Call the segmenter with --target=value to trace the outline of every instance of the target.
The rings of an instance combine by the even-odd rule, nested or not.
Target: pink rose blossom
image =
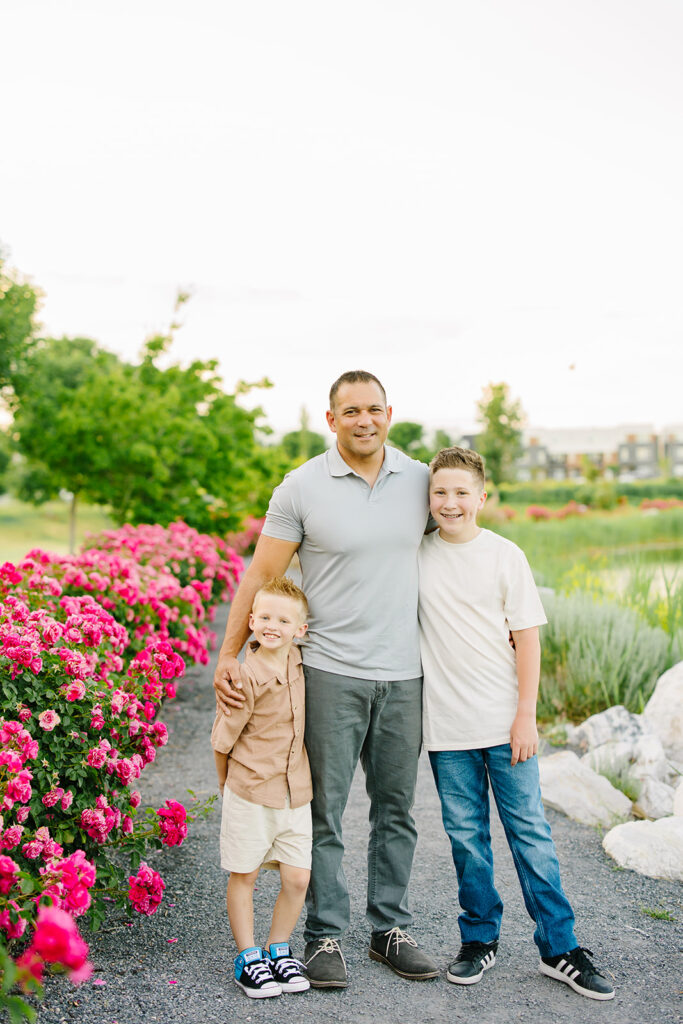
[[[51,731],[60,723],[61,719],[58,713],[51,709],[46,709],[39,714],[38,721],[39,726],[46,731]]]

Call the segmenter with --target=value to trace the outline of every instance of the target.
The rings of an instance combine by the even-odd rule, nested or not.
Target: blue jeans
[[[350,899],[343,867],[342,817],[359,759],[364,771],[370,803],[370,833],[368,851],[367,917],[374,932],[384,932],[396,926],[407,928],[412,921],[408,905],[408,887],[417,835],[411,811],[413,805],[421,741],[422,679],[376,681],[343,676],[306,666],[306,715],[305,738],[313,781],[312,819],[313,829],[312,871],[307,898],[307,918],[303,935],[306,942],[326,936],[340,937],[348,928],[350,919]]]
[[[574,914],[561,886],[558,860],[542,804],[537,757],[510,766],[511,750],[509,743],[488,748],[452,751],[430,751],[429,756],[441,803],[443,824],[450,839],[458,880],[461,912],[458,920],[463,943],[476,941],[487,943],[498,940],[504,906],[494,884],[490,828],[489,782],[492,790],[521,885],[527,911],[536,924],[534,939],[542,957],[555,956],[575,948],[578,944],[573,932]]]

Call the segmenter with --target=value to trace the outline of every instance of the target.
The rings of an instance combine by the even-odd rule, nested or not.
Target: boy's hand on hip
[[[534,756],[538,750],[538,735],[535,716],[528,713],[518,713],[513,722],[510,733],[510,743],[512,752],[511,765],[515,765],[519,762],[523,762]]]
[[[242,690],[242,686],[239,661],[233,657],[225,657],[219,661],[215,672],[213,685],[216,693],[216,698],[218,705],[225,714],[229,716],[231,707],[240,709],[245,699],[245,695]]]

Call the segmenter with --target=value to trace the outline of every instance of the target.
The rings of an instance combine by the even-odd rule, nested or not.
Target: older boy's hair
[[[433,457],[430,463],[430,480],[439,469],[463,469],[469,471],[484,490],[486,480],[484,459],[481,455],[472,450],[455,446],[442,449]]]
[[[254,597],[254,605],[260,594],[271,594],[283,596],[296,600],[301,604],[304,612],[304,617],[308,617],[309,611],[308,603],[304,593],[291,579],[285,576],[281,576],[272,578],[262,585],[256,593]]]
[[[382,384],[376,376],[369,372],[361,370],[355,370],[343,373],[331,386],[329,397],[329,404],[330,410],[334,409],[335,402],[337,393],[340,387],[345,384],[364,383],[373,383],[377,384],[382,394],[385,406],[387,405],[386,393]]]

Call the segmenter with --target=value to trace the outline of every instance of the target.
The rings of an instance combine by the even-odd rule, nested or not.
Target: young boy
[[[220,846],[222,867],[230,873],[227,889],[227,914],[239,954],[235,960],[235,983],[251,998],[265,998],[310,988],[301,963],[290,955],[289,938],[302,909],[310,876],[311,854],[311,776],[304,743],[304,678],[299,648],[293,641],[305,636],[308,607],[304,593],[287,577],[277,577],[266,583],[256,594],[248,624],[254,635],[240,673],[246,701],[228,717],[217,710],[211,739],[223,803]],[[253,888],[261,866],[280,869],[281,889],[275,904],[266,951],[254,943]]]
[[[601,1000],[612,999],[614,990],[578,944],[573,931],[574,915],[561,886],[557,856],[542,806],[537,759],[536,702],[540,671],[539,625],[547,622],[526,558],[517,545],[477,525],[477,514],[486,501],[484,464],[477,452],[455,447],[439,451],[430,464],[430,510],[439,529],[424,538],[419,553],[419,614],[424,683],[423,735],[441,802],[444,827],[450,839],[459,885],[461,950],[447,972],[448,981],[463,985],[476,983],[495,962],[503,905],[494,883],[489,817],[489,782],[493,793],[522,888],[526,908],[536,925],[534,935],[543,974],[565,983],[584,996]],[[515,650],[508,644],[511,631]]]

